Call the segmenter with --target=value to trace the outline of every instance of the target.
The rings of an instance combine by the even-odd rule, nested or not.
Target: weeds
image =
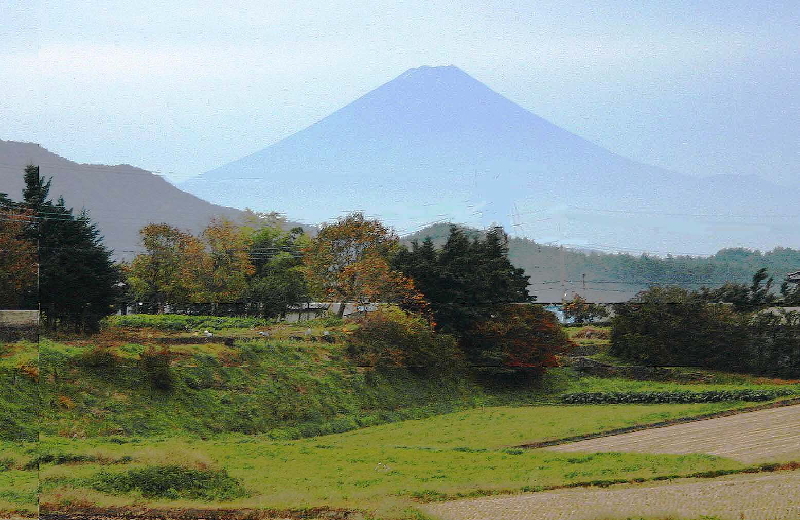
[[[189,469],[176,465],[155,466],[119,473],[101,472],[89,481],[89,486],[98,491],[115,494],[138,492],[145,498],[176,499],[183,498],[222,501],[245,497],[249,495],[238,480],[232,477],[224,470],[205,470]]]

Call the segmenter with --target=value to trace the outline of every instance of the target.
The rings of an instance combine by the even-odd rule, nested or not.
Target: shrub
[[[654,366],[682,366],[703,367],[734,371],[743,369],[746,356],[744,339],[743,321],[730,306],[706,303],[696,295],[684,289],[655,287],[639,294],[629,303],[615,306],[616,314],[612,321],[610,354],[643,364]]]
[[[581,325],[601,320],[608,317],[608,313],[605,307],[599,304],[590,303],[580,296],[576,294],[573,299],[564,303],[563,310],[565,318],[575,324]]]
[[[89,350],[85,351],[75,359],[75,364],[101,374],[108,375],[118,372],[120,358],[107,347],[101,346],[97,346]]]
[[[539,376],[549,367],[559,366],[555,357],[572,344],[554,314],[536,305],[521,305],[509,304],[494,307],[488,319],[477,323],[461,338],[461,345],[469,360],[479,371],[490,376],[515,375]]]
[[[314,320],[321,326],[327,328],[341,327],[345,321],[340,317],[333,315],[331,316],[327,316]]]
[[[144,371],[148,378],[151,385],[154,389],[167,392],[173,389],[175,381],[170,366],[172,355],[166,346],[159,349],[155,347],[151,346],[140,355],[139,364],[140,368]]]
[[[176,465],[147,467],[120,473],[100,472],[88,484],[98,491],[109,493],[124,493],[139,492],[144,498],[178,499],[183,498],[224,501],[248,496],[238,480],[230,476],[223,470],[205,470],[189,469]]]
[[[103,327],[142,328],[150,328],[165,331],[186,331],[195,329],[212,330],[235,328],[249,328],[269,325],[270,321],[261,318],[243,317],[191,316],[187,315],[169,315],[165,314],[159,315],[137,314],[121,316],[110,316],[103,321]]]
[[[616,306],[616,315],[612,321],[610,354],[647,365],[662,366],[690,366],[744,372],[788,378],[800,377],[800,313],[761,311],[749,313],[739,312],[731,305],[707,303],[702,295],[677,288],[665,288],[655,287],[641,293],[630,302]]]
[[[0,472],[7,471],[13,469],[15,465],[15,461],[13,458],[7,457],[3,457],[5,458],[0,458]]]
[[[424,318],[407,312],[395,306],[385,306],[356,320],[358,327],[347,339],[346,351],[349,357],[359,364],[379,368],[412,368],[424,371],[452,370],[459,362],[460,355],[456,346],[456,341],[452,336],[435,332],[432,327]]]
[[[602,329],[592,327],[588,327],[582,330],[581,330],[573,335],[573,338],[580,339],[609,339],[610,335],[609,331]]]
[[[25,470],[38,470],[41,464],[52,464],[56,465],[83,462],[92,462],[97,460],[96,456],[68,453],[48,453],[38,455],[26,463],[24,467]]]

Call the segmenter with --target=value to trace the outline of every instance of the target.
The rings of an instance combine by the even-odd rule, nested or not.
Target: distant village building
[[[337,316],[342,303],[318,302],[310,302],[295,306],[290,306],[284,319],[288,322],[294,322],[317,318],[325,316]],[[343,316],[350,317],[362,315],[377,310],[380,304],[376,303],[368,303],[364,304],[354,303],[346,303]]]
[[[798,271],[787,274],[786,279],[787,282],[794,283],[800,283],[800,271]]]

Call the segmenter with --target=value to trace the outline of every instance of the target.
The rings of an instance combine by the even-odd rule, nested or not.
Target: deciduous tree
[[[559,366],[555,355],[562,353],[570,343],[555,315],[539,306],[522,304],[506,304],[494,306],[488,319],[475,323],[461,339],[460,344],[467,358],[478,371],[493,378],[524,375],[526,379],[539,376],[549,367]]]
[[[211,275],[206,281],[207,301],[219,303],[240,301],[245,298],[248,288],[248,277],[255,273],[255,268],[252,263],[249,255],[252,238],[251,233],[225,218],[213,218],[202,234],[207,245],[210,262]]]
[[[310,244],[310,240],[301,228],[294,228],[289,233],[274,227],[265,227],[254,233],[250,253],[255,272],[250,281],[250,298],[262,306],[264,316],[269,317],[284,316],[288,307],[309,301],[309,291],[303,271],[302,250]]]
[[[35,243],[24,235],[32,216],[32,211],[19,208],[9,199],[4,194],[0,194],[0,307],[7,308],[15,308],[19,306],[23,294],[26,290],[30,291],[35,287],[38,261]]]
[[[332,224],[324,225],[316,238],[304,251],[304,268],[311,286],[318,296],[340,302],[339,317],[343,315],[346,303],[393,302],[425,308],[424,301],[409,278],[391,268],[389,262],[400,246],[398,237],[378,220],[367,220],[362,213],[352,213]]]
[[[137,255],[127,270],[129,287],[135,298],[141,301],[155,303],[159,313],[163,313],[166,303],[180,304],[198,301],[202,301],[205,289],[205,281],[210,274],[210,261],[203,245],[195,236],[164,223],[154,223],[143,227],[140,231],[141,242],[146,251]]]

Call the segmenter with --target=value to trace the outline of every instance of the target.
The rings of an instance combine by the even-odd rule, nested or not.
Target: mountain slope
[[[105,244],[114,250],[117,258],[128,258],[139,246],[138,229],[151,222],[166,222],[183,229],[198,231],[214,216],[224,216],[235,220],[242,215],[242,211],[212,204],[180,190],[163,179],[147,171],[128,165],[111,166],[79,164],[60,157],[37,144],[0,140],[0,192],[6,192],[13,200],[20,200],[23,186],[23,169],[28,164],[39,164],[42,176],[53,178],[50,194],[53,199],[63,196],[66,205],[78,211],[84,207],[103,233]]]
[[[413,68],[311,126],[267,148],[182,183],[181,188],[220,204],[274,209],[306,221],[319,222],[356,209],[381,217],[403,234],[440,220],[453,220],[480,227],[497,221],[515,232],[542,240],[596,247],[622,247],[680,253],[707,253],[733,245],[767,248],[777,245],[800,246],[797,218],[764,218],[763,213],[779,214],[793,203],[786,191],[755,178],[734,176],[692,177],[640,164],[605,150],[542,119],[495,92],[454,66]]]

